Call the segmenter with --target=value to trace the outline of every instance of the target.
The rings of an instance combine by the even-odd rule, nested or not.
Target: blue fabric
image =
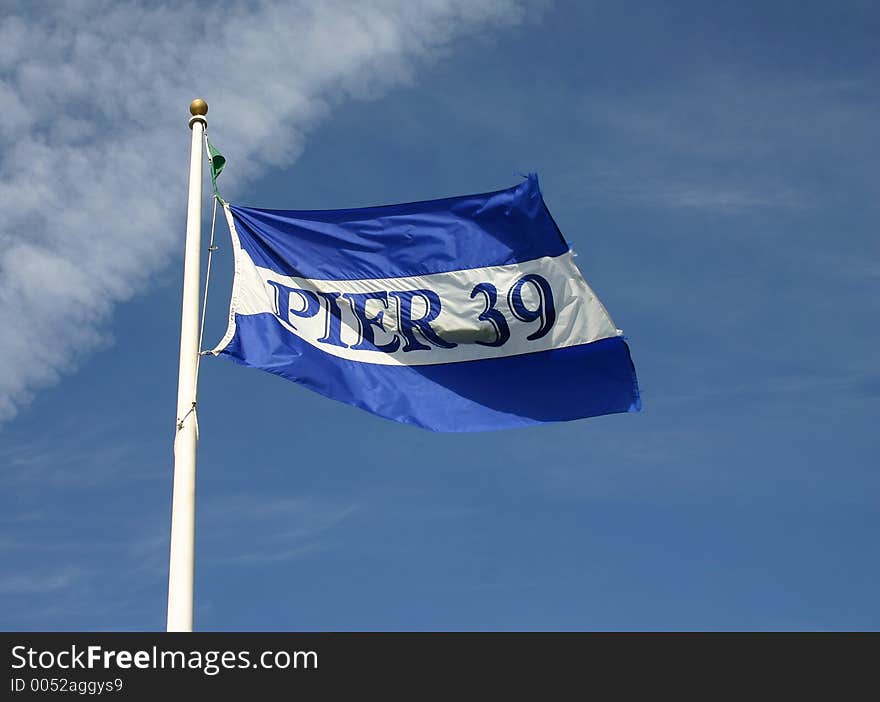
[[[237,330],[233,341],[220,353],[243,365],[260,368],[303,385],[323,395],[366,410],[386,418],[440,432],[459,432],[489,430],[641,410],[641,405],[635,372],[626,342],[619,337],[537,353],[458,363],[408,366],[374,364],[345,360],[326,353],[285,330],[272,314],[236,315]]]
[[[231,206],[241,245],[257,266],[274,270],[282,275],[325,280],[400,277],[516,263],[564,253],[569,248],[548,211],[541,195],[536,174],[530,174],[523,182],[512,188],[491,193],[412,203],[355,209],[302,211],[271,210]]]

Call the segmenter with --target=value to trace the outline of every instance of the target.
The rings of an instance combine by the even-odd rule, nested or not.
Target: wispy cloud
[[[124,482],[162,479],[167,477],[167,469],[170,464],[170,455],[166,465],[145,463],[139,456],[146,451],[144,445],[115,439],[108,434],[98,438],[56,434],[53,445],[47,445],[43,438],[8,444],[0,449],[0,486],[55,488],[92,488],[96,486]],[[94,443],[89,444],[89,439],[94,439]]]
[[[357,504],[339,504],[316,498],[285,498],[253,493],[234,495],[210,501],[206,504],[202,516],[205,532],[210,534],[206,550],[210,555],[206,559],[213,564],[227,563],[242,565],[278,563],[289,561],[328,548],[330,533],[358,511]]]
[[[0,524],[5,525],[13,525],[32,524],[45,521],[47,514],[44,510],[30,510],[28,511],[3,514],[0,518]]]
[[[60,571],[36,574],[18,574],[10,575],[0,578],[0,594],[7,595],[27,595],[49,593],[70,588],[80,577],[80,572],[73,568],[68,568]]]
[[[180,248],[188,135],[185,125],[187,103],[196,95],[208,98],[227,155],[237,166],[226,177],[227,186],[297,157],[306,133],[345,99],[369,99],[392,87],[411,81],[419,66],[437,57],[460,37],[520,21],[522,13],[518,0],[378,0],[372,3],[280,1],[163,4],[86,0],[77,3],[7,4],[0,25],[0,99],[4,112],[0,127],[0,203],[5,215],[0,230],[0,355],[0,419],[12,417],[39,387],[55,381],[106,340],[103,324],[114,305],[140,291]]]
[[[827,81],[790,76],[750,75],[714,66],[712,74],[681,86],[670,86],[625,97],[591,94],[581,102],[584,119],[597,131],[611,134],[610,144],[626,144],[625,154],[601,145],[590,157],[589,178],[591,191],[600,198],[656,207],[734,214],[771,209],[808,211],[819,200],[834,195],[828,183],[838,183],[843,190],[868,182],[863,176],[870,161],[863,147],[870,143],[880,106],[867,78]],[[578,187],[583,191],[583,172]]]
[[[771,180],[761,176],[753,176],[750,182],[741,182],[721,176],[701,177],[697,179],[683,178],[676,173],[657,175],[617,168],[592,171],[590,187],[592,192],[613,200],[636,203],[649,206],[733,214],[769,208],[778,208],[790,210],[803,210],[809,208],[810,202],[806,196],[790,184]]]

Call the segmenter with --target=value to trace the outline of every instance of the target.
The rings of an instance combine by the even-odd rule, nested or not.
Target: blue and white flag
[[[518,186],[491,193],[404,204],[341,210],[283,211],[224,205],[234,247],[235,273],[227,333],[212,352],[292,380],[326,396],[394,420],[437,431],[479,431],[640,410],[639,389],[628,346],[607,311],[575,265],[572,254],[542,199],[536,175],[532,174]]]

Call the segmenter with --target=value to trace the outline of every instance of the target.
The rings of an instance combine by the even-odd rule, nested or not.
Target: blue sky
[[[316,209],[411,201],[508,187],[520,171],[538,171],[547,205],[575,251],[582,271],[629,339],[643,394],[644,412],[485,434],[443,435],[395,424],[222,359],[204,360],[201,376],[195,627],[203,630],[876,629],[878,625],[877,357],[880,287],[877,8],[870,3],[487,3],[375,3],[230,7],[222,19],[193,4],[169,11],[95,2],[74,10],[20,5],[0,20],[0,90],[8,115],[0,132],[0,200],[7,220],[0,229],[0,315],[4,324],[0,381],[0,629],[163,629],[165,613],[188,131],[186,106],[198,94],[210,102],[209,133],[230,162],[221,184],[228,200],[253,206]],[[224,331],[231,276],[231,253],[222,227],[206,326],[206,346]]]

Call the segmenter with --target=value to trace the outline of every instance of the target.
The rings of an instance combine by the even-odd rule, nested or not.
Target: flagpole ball
[[[191,115],[196,116],[203,116],[207,114],[208,110],[208,105],[205,100],[199,98],[195,98],[191,103],[189,108]]]

